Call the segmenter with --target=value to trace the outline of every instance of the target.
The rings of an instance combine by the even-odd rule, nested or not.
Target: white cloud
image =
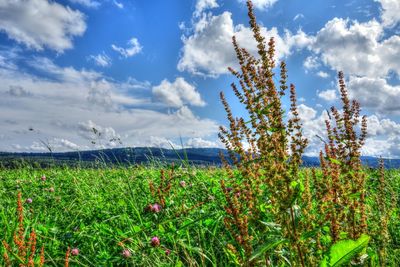
[[[308,56],[310,57],[307,57],[303,63],[303,66],[307,69],[305,70],[310,70],[315,69],[319,67],[320,67],[319,59],[317,57],[313,56]]]
[[[303,126],[303,135],[308,139],[309,143],[304,155],[311,156],[317,156],[322,148],[323,150],[323,144],[318,136],[323,137],[325,136],[325,120],[327,119],[327,115],[326,111],[322,112],[318,117],[317,115],[317,111],[310,107],[303,104],[298,106],[299,117]]]
[[[188,107],[183,106],[173,112],[169,111],[159,111],[161,104],[152,102],[149,82],[139,82],[132,78],[124,82],[119,82],[111,80],[100,73],[88,70],[78,70],[71,67],[59,67],[47,58],[25,59],[27,65],[36,69],[35,73],[45,73],[45,77],[29,74],[19,69],[11,69],[0,67],[0,127],[1,131],[0,140],[0,151],[46,151],[43,145],[39,140],[44,140],[52,145],[55,151],[61,151],[94,148],[88,136],[85,137],[82,123],[86,126],[87,134],[90,121],[104,132],[107,137],[120,137],[122,145],[117,142],[107,142],[106,138],[100,144],[105,147],[126,146],[150,146],[150,136],[172,140],[187,139],[199,137],[205,139],[216,137],[218,130],[218,125],[214,120],[198,118]]]
[[[101,5],[100,2],[96,1],[88,0],[69,0],[70,2],[80,4],[87,7],[92,8],[96,8],[100,6]]]
[[[203,13],[201,18],[193,24],[193,35],[181,37],[184,44],[181,53],[181,57],[178,66],[178,70],[183,71],[187,71],[193,74],[211,76],[219,76],[217,75],[228,73],[227,67],[237,67],[237,61],[232,42],[232,36],[235,35],[240,46],[245,48],[254,55],[257,51],[257,46],[252,34],[251,30],[243,25],[234,25],[232,19],[232,14],[229,12],[225,12],[220,15],[215,16]],[[261,34],[267,38],[274,37],[276,44],[276,58],[279,59],[290,54],[290,48],[295,45],[300,46],[306,45],[302,36],[306,36],[300,31],[296,35],[292,35],[287,31],[283,38],[280,36],[276,28],[267,29],[261,26]]]
[[[53,1],[43,0],[32,0],[28,1],[18,0],[0,0],[0,30],[6,33],[8,37],[33,49],[42,50],[46,47],[54,50],[58,52],[62,52],[73,47],[72,40],[74,36],[82,36],[86,29],[85,17],[81,12],[73,10],[58,3]]]
[[[319,71],[317,72],[317,76],[318,76],[322,78],[328,78],[329,76],[329,74],[323,71]]]
[[[268,8],[273,6],[278,0],[252,0],[253,6],[258,9],[263,10],[267,9]],[[239,2],[244,3],[246,3],[246,0],[239,0]]]
[[[141,52],[143,48],[140,44],[137,38],[133,38],[129,40],[127,44],[128,44],[128,48],[125,48],[119,47],[113,44],[111,45],[112,49],[119,53],[124,57],[126,58],[131,57]]]
[[[105,81],[106,80],[101,80],[99,81],[92,81],[90,85],[90,87],[87,98],[88,102],[89,102],[96,105],[101,106],[108,110],[109,109],[116,109],[115,104],[112,98],[111,93],[112,88],[111,84]]]
[[[296,15],[293,19],[293,21],[300,20],[298,19],[303,19],[304,17],[304,15],[300,13]]]
[[[106,67],[107,67],[111,66],[112,62],[111,58],[107,56],[107,55],[103,53],[104,54],[99,54],[95,56],[96,55],[90,55],[88,58],[94,62],[97,66]]]
[[[400,2],[397,0],[375,0],[375,2],[380,2],[382,6],[382,12],[381,16],[383,23],[384,27],[394,27],[400,20]]]
[[[212,141],[201,139],[203,138],[191,138],[186,142],[186,146],[192,148],[220,148],[224,146],[219,142]]]
[[[322,91],[318,93],[318,97],[326,101],[332,102],[333,101],[337,99],[338,99],[337,93],[336,90],[332,89],[328,90]]]
[[[197,0],[194,15],[195,17],[199,17],[202,13],[204,11],[208,9],[216,8],[219,7],[217,0]]]
[[[113,147],[118,145],[121,136],[111,127],[104,127],[99,125],[90,120],[87,121],[78,123],[78,134],[80,135],[92,143],[95,147],[100,148]]]
[[[118,2],[114,0],[113,2],[119,9],[123,9],[124,7],[123,3],[119,2]]]
[[[350,77],[348,85],[349,89],[350,96],[355,99],[361,103],[362,107],[366,107],[381,113],[391,113],[400,114],[400,86],[393,86],[387,83],[386,79],[380,78],[358,77]]]
[[[317,55],[319,55],[323,63],[335,70],[340,70],[349,75],[376,77],[384,77],[391,71],[400,74],[400,56],[398,52],[400,49],[400,36],[396,35],[389,36],[385,39],[382,25],[374,19],[365,23],[361,23],[347,19],[335,18],[330,21],[314,36],[308,36],[310,43],[308,47]]]
[[[381,118],[375,115],[367,116],[367,131],[368,133],[366,143],[362,149],[362,156],[373,156],[378,157],[380,156],[392,158],[400,158],[400,138],[398,137],[400,134],[400,124],[386,118]],[[318,156],[320,150],[323,150],[324,145],[320,138],[320,137],[326,140],[326,129],[325,122],[328,118],[327,112],[324,111],[318,115],[316,110],[312,108],[302,104],[298,108],[300,118],[303,125],[303,135],[310,141],[305,154],[309,156]]]
[[[179,77],[172,83],[167,80],[163,80],[160,85],[155,86],[152,88],[152,92],[155,99],[171,107],[181,107],[187,104],[195,106],[203,106],[206,104],[201,98],[200,94],[197,92],[195,87],[187,82],[181,77]]]
[[[16,97],[24,97],[32,95],[21,86],[10,85],[9,88],[10,89],[6,92],[10,95]]]
[[[306,121],[314,119],[317,113],[317,111],[312,108],[307,106],[304,104],[300,104],[298,107],[299,116],[302,120]]]

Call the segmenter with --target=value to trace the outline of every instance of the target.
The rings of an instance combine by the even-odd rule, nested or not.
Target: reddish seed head
[[[227,187],[226,190],[227,192],[231,192],[233,190],[232,187]]]
[[[122,256],[125,258],[130,258],[131,257],[131,253],[128,249],[124,249],[122,252]]]
[[[165,255],[168,256],[171,254],[171,250],[167,249],[165,251]]]
[[[34,201],[30,198],[28,198],[28,200],[27,198],[25,202],[29,204],[33,202]]]
[[[46,181],[46,176],[44,174],[41,178],[42,181]]]
[[[182,181],[179,182],[180,186],[182,187],[186,187],[186,182],[182,180]]]
[[[149,204],[143,209],[147,212],[154,210],[153,209],[153,205],[151,204]]]
[[[71,255],[75,256],[79,255],[79,249],[77,248],[73,248],[71,251]]]
[[[160,245],[160,239],[156,236],[152,238],[151,241],[151,245],[154,247],[156,247]]]

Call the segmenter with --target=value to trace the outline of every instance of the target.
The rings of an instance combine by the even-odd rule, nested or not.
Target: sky
[[[19,152],[71,151],[132,146],[159,147],[222,147],[217,136],[219,126],[228,124],[219,96],[221,90],[225,93],[235,115],[245,116],[245,110],[237,101],[230,87],[231,82],[238,82],[228,72],[227,67],[238,67],[231,39],[235,35],[240,46],[253,53],[257,51],[248,23],[245,0],[53,0],[0,0],[0,151]],[[337,71],[344,71],[350,96],[360,102],[363,114],[368,115],[368,138],[363,150],[363,155],[400,158],[400,0],[313,0],[307,1],[285,0],[254,0],[255,13],[265,38],[275,37],[277,49],[276,61],[284,60],[288,67],[289,82],[296,85],[304,133],[310,142],[306,155],[316,156],[322,148],[322,141],[315,135],[325,136],[324,121],[327,117],[326,110],[333,105],[340,107],[337,83]],[[284,108],[289,106],[288,100],[284,99]]]

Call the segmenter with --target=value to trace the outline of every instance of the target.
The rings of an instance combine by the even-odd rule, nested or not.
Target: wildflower
[[[52,186],[50,189],[49,187],[49,192],[54,192],[55,190]]]
[[[25,202],[29,204],[32,203],[33,200],[30,198],[28,198],[28,200],[27,198]]]
[[[234,189],[231,187],[226,187],[226,191],[229,192],[230,192]]]
[[[130,258],[131,257],[131,253],[128,249],[124,249],[122,252],[122,256],[125,258]]]
[[[186,187],[186,182],[183,180],[179,182],[180,186],[182,187]]]
[[[165,255],[168,256],[171,254],[171,250],[167,249],[165,251]]]
[[[156,236],[152,238],[151,241],[151,245],[154,247],[156,247],[160,245],[160,239]]]
[[[41,178],[42,181],[46,181],[46,179],[47,179],[45,175],[44,174]]]
[[[77,248],[73,248],[71,251],[71,255],[76,256],[80,255],[79,254],[79,249]]]
[[[160,205],[157,203],[156,203],[152,205],[151,212],[152,210],[155,214],[156,213],[160,212],[162,208],[161,205]]]

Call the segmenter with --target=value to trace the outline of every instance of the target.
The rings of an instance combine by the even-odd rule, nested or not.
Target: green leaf
[[[339,160],[332,158],[328,158],[329,160],[330,161],[335,164],[340,165],[341,165],[341,162]]]
[[[230,249],[226,248],[222,249],[224,250],[225,254],[228,258],[231,265],[234,266],[241,266],[241,265],[238,258]]]
[[[256,249],[256,250],[252,255],[249,260],[252,261],[261,256],[268,251],[276,247],[287,240],[283,239],[279,239],[281,240],[276,240],[268,242],[265,244]]]
[[[321,267],[335,267],[342,266],[349,263],[353,259],[361,253],[367,246],[370,239],[368,235],[363,234],[360,238],[355,241],[351,240],[346,240],[340,241],[333,245],[330,249],[329,254],[324,257],[320,264]]]

